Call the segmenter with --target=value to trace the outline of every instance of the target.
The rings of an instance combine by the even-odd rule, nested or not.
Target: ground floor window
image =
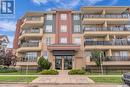
[[[25,57],[27,61],[32,62],[32,61],[36,61],[37,57],[37,52],[27,52]]]

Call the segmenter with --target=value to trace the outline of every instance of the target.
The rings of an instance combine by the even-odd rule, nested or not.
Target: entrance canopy
[[[53,51],[53,55],[56,56],[74,56],[75,51]]]
[[[52,51],[57,50],[57,51],[59,50],[62,51],[60,50],[64,51],[68,50],[69,51],[79,51],[80,49],[80,45],[72,44],[51,44],[53,45],[49,45],[48,48],[47,46],[48,50]]]

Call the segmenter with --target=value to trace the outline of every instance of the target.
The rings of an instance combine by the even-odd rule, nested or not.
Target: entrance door
[[[64,68],[65,70],[72,69],[72,56],[63,56],[64,60]]]
[[[55,59],[55,69],[57,69],[61,70],[63,68],[65,70],[72,69],[72,57],[74,56],[56,56]],[[63,66],[63,67],[62,68],[62,66]]]
[[[61,70],[62,68],[62,57],[60,56],[56,56],[55,61],[55,68]]]

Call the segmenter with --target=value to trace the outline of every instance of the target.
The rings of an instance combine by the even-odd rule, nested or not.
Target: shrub
[[[0,66],[0,73],[9,73],[16,72],[18,71],[14,68],[10,68],[2,66]]]
[[[51,64],[48,60],[43,57],[39,57],[41,58],[38,58],[38,65],[40,69],[40,70],[49,69],[50,69],[51,65]]]
[[[68,74],[71,75],[82,75],[86,74],[86,71],[81,69],[73,69],[69,71]]]
[[[40,74],[45,75],[58,75],[59,72],[57,70],[53,70],[49,69],[51,70],[44,70],[41,72],[40,73]]]

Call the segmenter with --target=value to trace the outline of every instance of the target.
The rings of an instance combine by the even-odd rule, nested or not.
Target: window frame
[[[46,25],[45,27],[45,31],[48,32],[52,32],[52,27],[54,26],[50,25]]]
[[[74,33],[78,33],[81,32],[81,25],[74,25]]]
[[[60,15],[60,19],[63,20],[67,20],[67,14],[63,13],[61,14]]]
[[[53,15],[51,14],[47,14],[46,16],[46,20],[53,20]]]
[[[78,14],[74,14],[73,16],[73,20],[80,20],[80,15]]]
[[[67,32],[67,25],[61,25],[60,32]]]

